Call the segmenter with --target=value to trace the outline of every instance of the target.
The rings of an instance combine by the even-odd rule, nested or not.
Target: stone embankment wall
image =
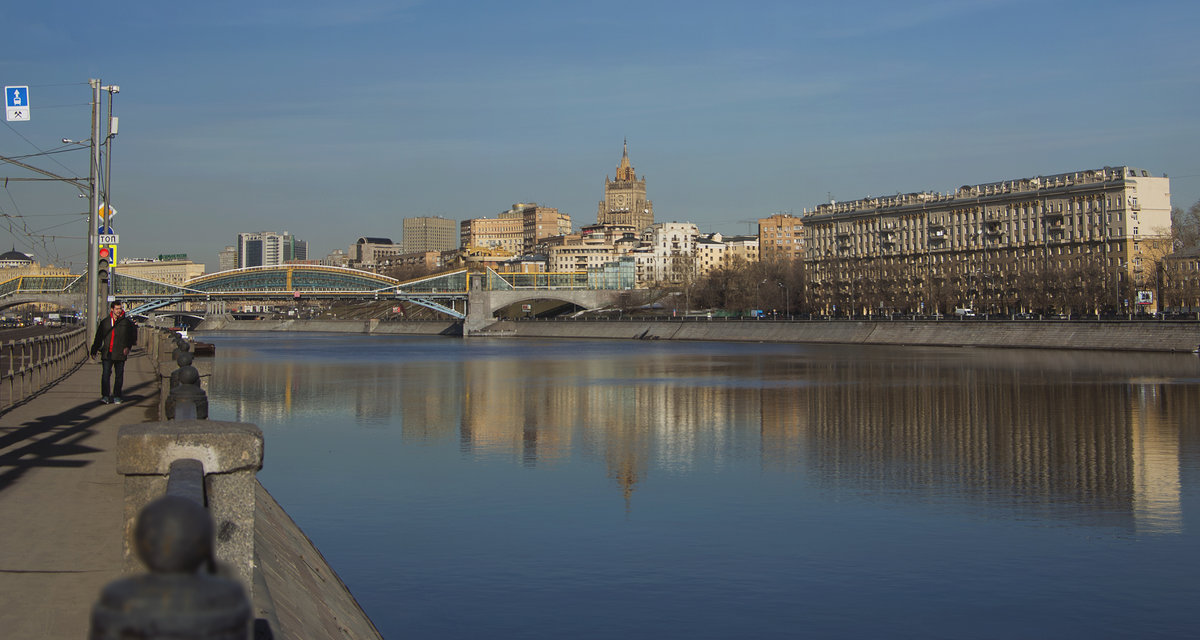
[[[271,637],[277,640],[301,639],[330,640],[349,638],[370,640],[382,637],[347,587],[315,546],[262,485],[255,480],[249,490],[254,497],[241,496],[253,505],[253,552],[252,603],[257,625],[265,622],[270,628],[270,634],[260,633],[256,625],[256,637]],[[164,342],[147,348],[160,379],[160,396],[166,396],[170,387],[170,375],[175,366],[170,350],[172,345]],[[211,359],[198,357],[194,362],[199,371],[211,376]],[[146,341],[153,340],[150,330],[139,332]],[[207,419],[189,422],[194,428],[208,423]],[[160,420],[167,419],[160,403]],[[211,486],[212,478],[205,481]]]
[[[497,322],[487,328],[486,335],[532,337],[638,339],[774,342],[941,346],[1190,352],[1200,344],[1200,324],[1192,322],[1054,321],[985,321],[981,320],[909,321],[821,321],[801,322],[691,320],[674,322],[602,321],[547,321]]]
[[[970,346],[979,347],[1190,352],[1200,344],[1200,323],[1185,321],[1036,321],[945,320],[941,321],[805,321],[798,322],[701,320],[681,321],[578,320],[570,321],[502,321],[493,323],[472,335],[483,337],[529,337],[774,342],[927,346]],[[405,335],[461,335],[461,325],[455,322],[303,321],[235,321],[217,317],[198,326],[197,331],[294,331]]]
[[[275,331],[298,332],[349,333],[413,335],[461,335],[461,325],[454,320],[411,322],[382,322],[377,320],[235,320],[221,316],[214,316],[207,319],[197,327],[195,331]]]

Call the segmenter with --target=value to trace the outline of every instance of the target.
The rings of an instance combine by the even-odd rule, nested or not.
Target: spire
[[[629,180],[635,180],[636,178],[634,170],[629,160],[627,145],[627,139],[625,139],[623,145],[623,154],[619,166],[617,167],[616,180],[622,181]]]

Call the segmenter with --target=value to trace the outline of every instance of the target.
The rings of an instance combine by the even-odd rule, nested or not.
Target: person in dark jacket
[[[124,309],[121,301],[113,301],[110,305],[110,314],[99,323],[91,349],[91,358],[100,355],[103,368],[101,380],[102,402],[120,404],[122,399],[124,367],[129,354],[136,341],[136,326],[124,314]]]

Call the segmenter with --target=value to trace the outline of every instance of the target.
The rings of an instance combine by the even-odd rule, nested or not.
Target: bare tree
[[[1171,212],[1173,249],[1177,251],[1200,246],[1200,201],[1197,201],[1186,210],[1176,207]]]

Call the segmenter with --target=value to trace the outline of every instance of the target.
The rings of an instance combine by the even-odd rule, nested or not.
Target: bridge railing
[[[81,327],[69,331],[0,343],[0,388],[4,389],[5,394],[0,400],[0,411],[6,410],[32,396],[77,367],[87,356],[87,330]]]

